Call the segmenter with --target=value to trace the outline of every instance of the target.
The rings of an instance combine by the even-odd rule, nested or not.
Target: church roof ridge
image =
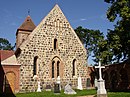
[[[36,27],[29,14],[25,19],[21,26],[17,29],[17,31],[20,30],[24,31],[28,31],[32,32],[35,28]]]

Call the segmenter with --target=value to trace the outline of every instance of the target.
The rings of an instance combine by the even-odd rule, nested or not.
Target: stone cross
[[[95,68],[99,68],[99,80],[103,80],[102,77],[101,69],[104,68],[105,68],[105,66],[101,66],[101,62],[99,60],[99,66],[95,66]]]

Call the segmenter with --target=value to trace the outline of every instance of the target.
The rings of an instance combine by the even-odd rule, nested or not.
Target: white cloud
[[[82,18],[81,17],[80,21],[86,21],[88,19]]]

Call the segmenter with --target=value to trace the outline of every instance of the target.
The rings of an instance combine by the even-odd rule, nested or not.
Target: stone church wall
[[[82,82],[84,88],[86,87],[87,71],[87,63],[86,52],[82,44],[78,38],[74,31],[58,6],[55,6],[52,10],[34,30],[22,44],[19,48],[21,51],[19,55],[20,56],[17,56],[18,63],[21,64],[20,71],[20,91],[23,92],[27,91],[31,92],[32,91],[36,91],[37,87],[37,81],[38,79],[41,83],[42,88],[44,89],[46,84],[51,84],[53,87],[54,82],[56,82],[57,74],[57,67],[54,68],[54,78],[52,78],[52,65],[53,61],[56,62],[60,61],[59,66],[60,70],[59,71],[59,75],[61,79],[61,84],[63,88],[68,82],[69,80],[71,83],[73,88],[77,88],[77,79],[80,75],[81,76],[83,81]],[[37,57],[37,79],[34,79],[33,69],[34,67],[34,58]],[[72,75],[73,69],[73,60],[76,60],[75,71],[75,76]],[[56,40],[56,47],[54,47],[55,45],[55,38]]]

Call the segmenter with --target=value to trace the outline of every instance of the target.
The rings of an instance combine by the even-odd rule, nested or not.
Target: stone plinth
[[[40,83],[38,80],[38,85],[37,92],[41,92]]]
[[[98,80],[98,84],[97,97],[107,97],[107,94],[104,83],[104,80]]]

